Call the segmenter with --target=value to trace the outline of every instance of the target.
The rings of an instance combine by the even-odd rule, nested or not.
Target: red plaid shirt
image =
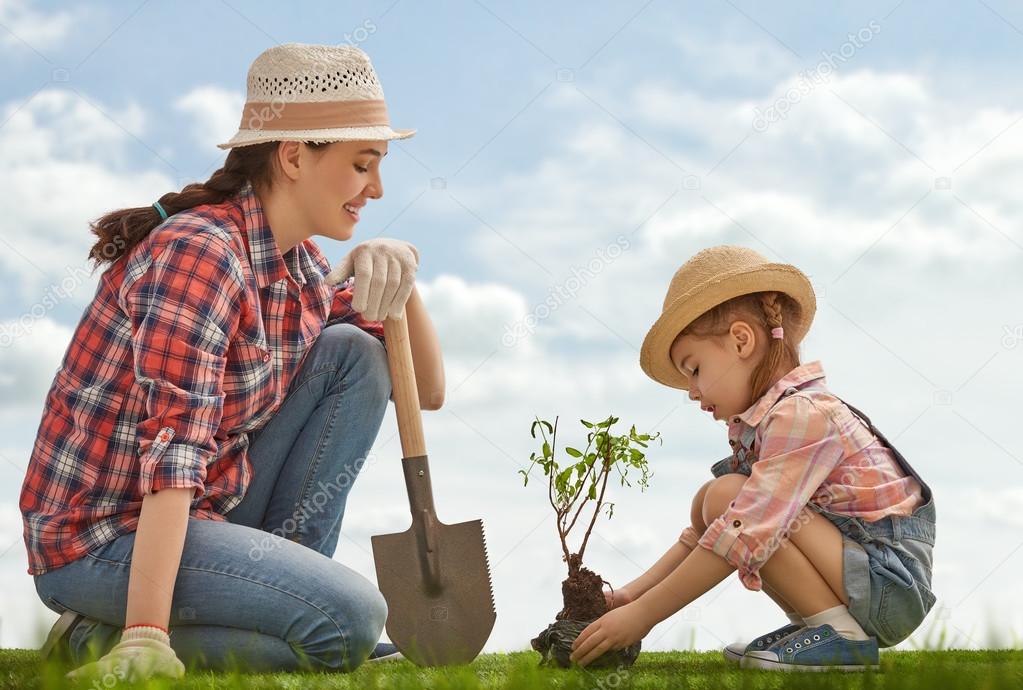
[[[679,539],[694,549],[697,544],[716,553],[737,568],[740,579],[747,589],[761,590],[760,567],[774,554],[790,531],[797,531],[801,525],[798,515],[807,504],[812,502],[832,512],[874,522],[888,515],[910,515],[922,502],[922,488],[916,479],[902,471],[894,455],[844,403],[827,390],[825,375],[819,360],[793,368],[748,409],[728,421],[728,434],[734,457],[742,449],[750,459],[751,474],[728,509],[710,524],[702,536],[688,526]],[[750,449],[741,447],[744,438],[753,438]],[[779,400],[788,387],[797,391]]]
[[[279,407],[306,353],[326,325],[349,322],[383,340],[382,322],[369,322],[351,308],[351,285],[329,286],[322,281],[331,266],[311,238],[282,255],[251,186],[221,204],[200,206],[171,216],[101,275],[96,294],[81,319],[50,388],[20,495],[30,575],[59,567],[137,527],[143,496],[167,487],[192,487],[191,517],[224,521],[224,514],[242,500],[253,472],[247,453],[248,433],[265,425]]]

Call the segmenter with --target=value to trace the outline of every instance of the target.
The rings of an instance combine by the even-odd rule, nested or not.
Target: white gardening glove
[[[181,678],[185,673],[185,667],[169,644],[169,636],[159,630],[133,628],[123,631],[119,642],[105,655],[93,663],[86,664],[66,674],[66,678],[77,681],[98,678],[107,687],[106,679],[133,682],[155,677]]]
[[[385,238],[377,238],[362,242],[352,249],[333,270],[328,273],[325,280],[329,285],[340,283],[354,274],[355,284],[353,291],[352,308],[371,321],[380,321],[386,317],[397,318],[403,314],[405,304],[412,292],[419,258],[417,249],[411,244],[401,240]]]

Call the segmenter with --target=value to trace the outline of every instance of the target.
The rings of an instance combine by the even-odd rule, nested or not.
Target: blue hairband
[[[159,212],[162,219],[166,220],[168,217],[168,215],[159,202],[156,202],[151,205]]]

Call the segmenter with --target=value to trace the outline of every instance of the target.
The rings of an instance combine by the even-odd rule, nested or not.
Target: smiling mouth
[[[359,208],[355,207],[350,204],[344,204],[343,208],[355,222],[359,222]]]
[[[712,405],[708,406],[702,406],[702,410],[709,412],[714,416],[715,410],[716,412],[716,407]]]

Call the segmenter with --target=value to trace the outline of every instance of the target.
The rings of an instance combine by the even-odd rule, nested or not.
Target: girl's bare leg
[[[675,542],[651,568],[629,583],[615,593],[605,591],[605,599],[609,608],[615,607],[626,604],[640,596],[663,579],[667,574],[671,572],[691,553],[691,549],[686,545],[680,542]],[[704,484],[696,493],[692,502],[691,513],[692,526],[700,535],[707,529],[702,518],[702,509],[706,492],[713,480]]]
[[[765,580],[762,585],[763,590],[782,610],[787,615],[793,614],[796,615],[800,615],[795,611],[795,607],[790,604],[779,594],[768,585]]]
[[[760,569],[762,580],[770,588],[769,595],[775,594],[793,610],[804,618],[836,606],[848,604],[843,583],[842,559],[843,555],[843,542],[841,533],[832,523],[805,507],[790,530],[788,537]],[[746,480],[744,475],[726,475],[717,479],[708,487],[703,508],[704,523],[709,523],[726,511]]]

